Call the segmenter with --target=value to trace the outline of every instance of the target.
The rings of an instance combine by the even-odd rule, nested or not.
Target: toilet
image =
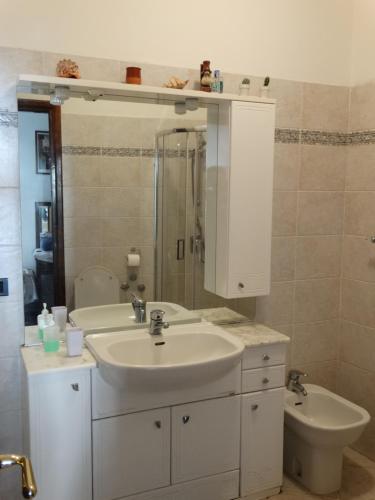
[[[85,307],[112,304],[120,303],[120,284],[118,278],[113,274],[111,270],[101,266],[93,266],[87,268],[76,277],[74,281],[74,297],[75,309]]]
[[[341,485],[343,449],[357,440],[370,420],[370,416],[366,410],[335,394],[319,386],[308,384],[304,384],[308,396],[285,390],[284,408],[285,426],[284,459],[284,468],[287,474],[302,484],[315,494],[327,494],[337,491]]]

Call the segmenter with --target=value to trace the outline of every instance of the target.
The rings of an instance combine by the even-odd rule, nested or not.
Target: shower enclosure
[[[155,228],[155,300],[179,303],[190,310],[217,305],[217,297],[204,290],[205,242],[206,238],[205,217],[206,195],[206,126],[200,126],[191,128],[176,128],[159,132],[156,137],[155,180],[156,223]]]

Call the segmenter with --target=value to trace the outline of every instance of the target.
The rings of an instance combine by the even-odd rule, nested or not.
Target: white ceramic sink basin
[[[121,333],[90,335],[86,337],[87,346],[97,360],[100,372],[105,380],[112,385],[120,388],[124,388],[129,386],[148,389],[155,385],[159,389],[172,390],[178,388],[184,388],[214,380],[229,371],[239,362],[245,345],[238,339],[220,328],[209,323],[203,323],[196,324],[172,326],[168,330],[164,330],[162,335],[152,336],[145,330],[128,331]]]
[[[118,304],[88,307],[74,310],[69,315],[70,322],[75,326],[82,328],[86,334],[101,333],[126,330],[132,330],[138,328],[143,329],[146,327],[146,323],[136,323],[133,308],[131,303]],[[171,324],[176,324],[200,322],[201,318],[196,314],[177,304],[165,302],[147,302],[147,324],[149,321],[149,313],[154,309],[161,309],[165,311],[165,320]]]

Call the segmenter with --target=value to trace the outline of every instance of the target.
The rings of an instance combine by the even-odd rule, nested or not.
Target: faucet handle
[[[308,374],[297,369],[293,369],[289,371],[288,376],[289,379],[294,381],[298,381],[300,377],[306,377],[307,375]]]
[[[160,309],[154,309],[156,310],[152,310],[150,314],[150,319],[156,321],[162,321],[165,314],[165,311],[164,311]]]

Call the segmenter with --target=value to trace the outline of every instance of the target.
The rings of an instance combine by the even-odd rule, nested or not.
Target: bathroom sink
[[[121,303],[108,305],[87,307],[74,310],[69,315],[70,322],[75,326],[82,328],[86,334],[101,333],[126,330],[132,330],[137,328],[144,329],[147,323],[136,323],[133,308],[131,303]],[[147,302],[147,322],[149,322],[149,313],[154,309],[161,309],[165,311],[165,319],[171,324],[179,324],[200,322],[201,318],[196,314],[177,304],[165,302]]]
[[[116,387],[123,389],[127,387],[149,390],[154,387],[159,390],[174,390],[180,388],[186,388],[205,383],[216,379],[232,369],[240,360],[245,345],[239,340],[219,327],[203,322],[194,324],[173,326],[163,331],[162,335],[152,336],[145,330],[128,331],[121,333],[113,333],[90,335],[86,336],[86,343],[89,349],[97,360],[100,373],[107,382]]]

